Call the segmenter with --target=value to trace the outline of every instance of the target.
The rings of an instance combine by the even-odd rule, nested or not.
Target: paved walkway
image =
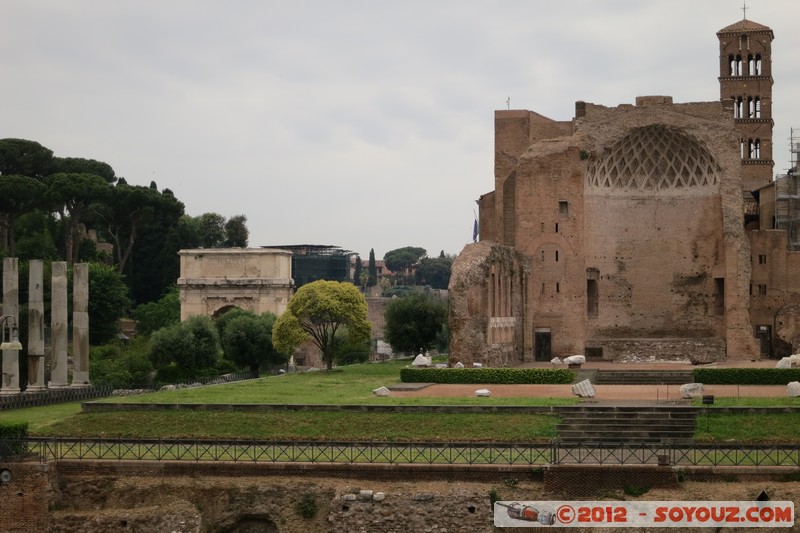
[[[490,390],[493,397],[539,397],[574,398],[570,385],[508,385],[476,384],[466,385],[435,384],[414,390],[400,391],[392,390],[392,397],[472,397],[478,389],[486,388]],[[616,401],[668,403],[689,402],[680,398],[679,385],[595,385],[596,393],[595,402],[602,402],[606,400]],[[632,363],[586,362],[581,369],[613,370],[692,370],[696,368],[715,368],[744,367],[775,368],[776,360],[763,360],[761,361],[727,361],[723,363],[696,366],[689,363],[656,362],[652,363]],[[786,397],[786,385],[704,385],[704,394],[719,397]],[[534,362],[521,365],[527,368],[554,368],[550,362]]]

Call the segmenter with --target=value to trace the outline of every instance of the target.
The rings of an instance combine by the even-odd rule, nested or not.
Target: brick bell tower
[[[748,193],[770,183],[772,179],[774,166],[772,134],[774,122],[772,118],[772,90],[773,80],[771,72],[771,44],[774,38],[773,31],[768,27],[745,18],[718,31],[717,36],[720,43],[720,95],[723,102],[732,102],[734,119],[740,134],[742,169],[741,176],[743,193]]]

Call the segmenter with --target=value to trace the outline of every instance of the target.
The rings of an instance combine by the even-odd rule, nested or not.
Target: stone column
[[[28,385],[26,391],[30,393],[46,389],[44,361],[45,352],[44,347],[44,313],[43,290],[43,260],[30,260],[29,265],[29,294],[28,319],[28,344],[27,348],[28,358]]]
[[[12,324],[11,320],[17,321],[19,311],[18,300],[18,258],[3,258],[3,315],[9,315],[13,317],[1,325],[5,329]],[[0,395],[20,394],[19,379],[19,355],[17,350],[2,350],[2,381],[0,389]]]
[[[73,371],[72,387],[84,387],[89,386],[89,341],[88,336],[89,330],[88,307],[88,263],[75,263],[73,267]]]
[[[67,262],[52,262],[51,301],[51,343],[52,347],[51,374],[49,387],[52,389],[68,387],[68,342],[67,319],[68,315],[67,296]]]

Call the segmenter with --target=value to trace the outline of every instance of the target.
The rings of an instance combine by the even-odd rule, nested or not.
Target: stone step
[[[601,406],[593,405],[575,405],[571,406],[560,406],[553,409],[561,416],[568,416],[581,413],[593,416],[603,416],[610,413],[620,414],[631,413],[636,415],[641,414],[657,414],[665,416],[672,416],[695,415],[699,412],[697,407],[689,406],[656,406],[652,405],[648,406],[606,405]]]
[[[695,432],[697,409],[692,407],[648,407],[626,406],[575,406],[576,408],[559,409],[560,421],[557,425],[557,434],[560,441],[614,443],[622,442],[629,443],[656,443],[666,440],[672,442],[691,443]]]
[[[652,420],[656,421],[663,420],[694,420],[697,416],[695,412],[679,413],[681,412],[673,413],[635,412],[626,412],[593,413],[587,412],[563,413],[560,414],[561,418],[567,419],[586,420],[595,420],[598,416],[602,416],[604,420],[616,419],[621,420]]]

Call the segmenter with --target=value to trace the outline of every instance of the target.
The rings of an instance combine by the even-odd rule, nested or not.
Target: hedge
[[[0,457],[6,457],[23,454],[27,452],[27,444],[25,440],[28,436],[28,422],[14,423],[6,423],[0,422]]]
[[[693,370],[694,379],[695,383],[710,384],[768,385],[785,385],[793,381],[800,381],[800,368],[781,369],[777,368],[700,368]]]
[[[426,383],[461,384],[569,384],[575,379],[575,373],[566,369],[542,369],[528,368],[524,369],[508,368],[402,368],[400,374],[401,382]]]

